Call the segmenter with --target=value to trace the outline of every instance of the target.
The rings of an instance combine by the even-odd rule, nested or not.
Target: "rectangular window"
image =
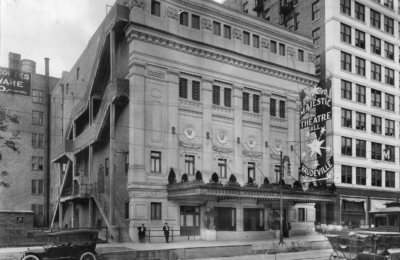
[[[156,16],[160,17],[161,10],[160,9],[160,2],[153,0],[151,2],[151,14]]]
[[[44,161],[43,157],[39,157],[35,156],[33,157],[32,158],[32,170],[36,171],[39,170],[44,170],[44,165],[43,161]]]
[[[351,55],[347,53],[343,52],[341,52],[341,69],[344,70],[351,72]]]
[[[187,84],[188,86],[188,80],[184,78],[179,78],[179,97],[182,98],[187,99],[188,97]]]
[[[381,107],[381,91],[375,90],[376,89],[371,89],[371,106]]]
[[[312,21],[313,21],[320,17],[319,13],[320,9],[319,5],[319,1],[317,1],[313,3],[312,6]]]
[[[385,83],[390,85],[394,86],[394,70],[389,68],[385,67]]]
[[[341,153],[342,155],[346,155],[351,156],[352,154],[352,139],[350,138],[345,137],[341,137]]]
[[[193,155],[185,155],[185,173],[189,175],[195,175],[195,156]]]
[[[305,208],[298,208],[298,222],[304,222],[306,221],[305,214]]]
[[[162,205],[161,203],[157,203],[151,202],[151,220],[161,220]]]
[[[35,125],[43,125],[44,123],[44,113],[39,111],[32,111],[32,124]]]
[[[341,97],[347,99],[352,100],[352,86],[351,82],[343,80],[341,80]]]
[[[294,29],[295,31],[299,30],[299,23],[300,21],[298,17],[299,17],[299,13],[295,13],[294,16]]]
[[[247,2],[243,4],[243,11],[244,13],[248,13],[248,2]]]
[[[366,185],[366,168],[360,167],[356,167],[356,184],[361,185]]]
[[[251,177],[254,181],[256,180],[255,171],[255,163],[253,162],[248,162],[248,174],[247,179],[249,179]]]
[[[265,9],[265,20],[270,21],[270,9],[269,7],[266,11]]]
[[[385,171],[385,186],[388,187],[394,188],[395,186],[395,172],[391,171]]]
[[[224,38],[229,39],[231,39],[231,27],[227,25],[224,25]]]
[[[253,112],[256,113],[260,113],[260,96],[255,94],[253,96]]]
[[[180,15],[180,24],[184,26],[188,26],[189,24],[189,16],[187,12],[181,12]]]
[[[303,62],[304,62],[304,51],[299,49],[298,52],[298,61]]]
[[[80,68],[78,67],[76,71],[76,79],[79,79],[80,73]]]
[[[196,101],[200,101],[200,82],[196,81],[192,81],[192,100]]]
[[[161,152],[151,151],[151,172],[156,172],[161,173]]]
[[[349,0],[340,0],[340,3],[341,13],[347,14],[347,15],[351,16],[351,1]]]
[[[270,101],[270,116],[274,116],[275,118],[276,114],[276,99],[271,98]]]
[[[382,172],[381,170],[373,169],[371,171],[371,184],[372,186],[376,186],[381,187],[382,185]]]
[[[279,55],[284,56],[285,56],[285,45],[281,43],[279,45]]]
[[[355,46],[359,47],[360,48],[365,49],[365,33],[361,31],[356,29],[355,32]]]
[[[356,87],[356,101],[362,103],[366,103],[366,88],[363,86],[357,84]]]
[[[32,133],[32,147],[37,148],[44,148],[44,135],[40,134],[36,134]]]
[[[218,173],[220,178],[226,178],[227,176],[227,159],[225,159],[219,158],[218,161]]]
[[[285,101],[280,100],[279,103],[279,117],[281,118],[285,118]]]
[[[320,66],[321,59],[319,54],[318,56],[316,56],[315,68],[315,72],[316,74],[320,74],[321,71]]]
[[[351,128],[352,126],[352,111],[347,109],[342,108],[341,111],[341,126],[347,127]]]
[[[366,114],[364,113],[356,112],[356,129],[364,131],[366,131]]]
[[[43,195],[44,193],[44,181],[42,180],[32,180],[32,194],[35,195]]]
[[[32,180],[31,194],[37,194],[37,180]]]
[[[243,92],[243,101],[242,99],[243,109],[245,111],[249,111],[249,93]]]
[[[270,49],[271,53],[275,53],[276,55],[277,51],[277,43],[274,41],[270,41]]]
[[[357,138],[356,143],[356,157],[366,158],[366,141],[362,140],[358,140]]]
[[[229,88],[224,88],[224,106],[227,107],[231,107],[231,89]]]
[[[390,34],[394,35],[394,20],[392,18],[385,16],[384,17],[384,31]]]
[[[381,55],[381,41],[380,39],[373,36],[369,37],[371,38],[371,51],[376,54],[379,55]]]
[[[253,33],[253,47],[255,48],[259,48],[259,36],[258,35],[254,35]]]
[[[215,85],[213,87],[213,93],[212,91],[213,97],[213,105],[220,105],[220,87]]]
[[[108,176],[109,174],[109,165],[110,167],[109,162],[109,158],[105,158],[105,176]]]
[[[393,0],[384,0],[384,6],[389,7],[391,9],[393,9]]]
[[[245,31],[243,31],[243,44],[248,45],[250,45],[250,33]]]
[[[320,28],[318,28],[314,30],[313,29],[312,34],[313,42],[315,46],[319,46],[320,44]]]
[[[192,14],[192,28],[195,29],[200,29],[200,16]]]
[[[342,165],[341,168],[342,183],[345,183],[352,184],[352,167],[350,166]]]
[[[385,57],[391,60],[394,60],[394,45],[390,43],[386,42],[384,43],[385,51]]]
[[[373,142],[371,142],[371,159],[380,160],[382,160],[382,144]]]
[[[129,168],[129,152],[126,152],[125,155],[125,174],[128,174]]]
[[[351,44],[351,27],[345,24],[341,23],[341,41]]]
[[[125,205],[124,210],[124,217],[125,219],[129,219],[129,202],[125,202],[124,207]]]
[[[364,59],[357,57],[356,58],[356,74],[363,76],[365,76],[365,59]]]
[[[382,15],[378,12],[372,9],[370,9],[370,24],[375,27],[379,29],[380,29],[380,15]]]
[[[378,81],[381,81],[381,66],[375,63],[371,62],[371,78]]]
[[[395,147],[390,145],[385,145],[385,148],[383,152],[384,160],[387,161],[391,162],[395,162]]]
[[[394,95],[389,94],[385,93],[385,109],[387,110],[394,111]]]
[[[35,103],[44,104],[44,91],[36,90],[32,90],[32,102]]]
[[[385,135],[388,136],[393,136],[394,138],[395,134],[395,122],[392,120],[386,119],[385,122]]]
[[[364,5],[359,3],[360,2],[355,2],[355,18],[363,22],[365,22],[365,7]]]
[[[213,34],[219,36],[221,36],[221,24],[219,22],[213,21]]]
[[[372,132],[377,134],[381,134],[382,120],[380,117],[372,116],[371,117],[371,130]]]

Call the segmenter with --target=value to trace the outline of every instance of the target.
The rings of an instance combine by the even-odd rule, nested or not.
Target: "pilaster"
[[[202,86],[203,108],[203,116],[202,120],[203,130],[203,135],[206,136],[208,132],[211,137],[212,133],[212,91],[213,79],[202,77]],[[211,141],[204,138],[203,141],[203,167],[204,174],[207,174],[209,178],[214,170],[213,165],[213,145]]]
[[[296,145],[297,136],[295,135],[297,127],[299,126],[295,124],[296,122],[296,100],[292,98],[288,98],[287,101],[287,113],[288,131],[287,142],[288,140],[286,153],[288,157],[289,156],[291,164],[290,169],[290,174],[287,173],[289,178],[291,174],[295,173],[296,167],[295,160],[296,162],[297,156],[294,151],[292,153],[291,148],[291,146],[295,147]],[[292,178],[289,179],[293,180]]]
[[[243,109],[242,105],[243,95],[243,86],[238,85],[234,85],[233,94],[234,119],[234,167],[233,172],[239,181],[241,176],[242,180],[243,180],[242,184],[247,182],[247,177],[243,170],[243,150],[242,145],[235,142],[236,138],[240,138],[241,141],[243,141]]]
[[[179,95],[179,80],[180,72],[176,70],[168,69],[168,104],[180,104],[178,99]],[[168,154],[168,160],[169,164],[168,165],[174,169],[177,174],[179,166],[179,141],[175,135],[169,133],[168,138],[168,142],[169,152],[173,154]],[[176,128],[175,129],[176,133],[178,133],[179,127],[179,116],[178,105],[168,106],[168,118],[169,126],[168,131],[172,131],[172,127]]]
[[[261,102],[262,124],[262,133],[261,140],[262,138],[262,143],[261,143],[263,151],[264,151],[262,159],[262,172],[264,173],[265,177],[268,177],[269,181],[272,182],[272,174],[273,170],[271,167],[270,148],[264,146],[267,141],[269,147],[273,144],[270,141],[270,96],[271,98],[270,93],[264,92],[263,92],[261,96]]]

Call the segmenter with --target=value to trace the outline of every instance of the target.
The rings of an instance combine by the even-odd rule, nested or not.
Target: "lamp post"
[[[283,239],[283,196],[282,192],[283,186],[283,181],[284,169],[283,165],[286,160],[288,162],[288,166],[290,167],[290,160],[288,156],[283,157],[283,153],[281,150],[280,155],[280,175],[281,180],[279,181],[280,183],[280,225],[280,238],[279,244],[284,244]],[[290,173],[290,169],[289,167],[288,169],[288,173]]]

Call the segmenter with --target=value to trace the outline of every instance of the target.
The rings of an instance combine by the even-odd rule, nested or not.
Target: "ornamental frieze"
[[[126,5],[130,10],[134,7],[136,6],[142,8],[144,8],[145,5],[143,0],[130,0]]]

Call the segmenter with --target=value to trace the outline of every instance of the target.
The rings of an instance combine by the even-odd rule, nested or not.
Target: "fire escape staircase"
[[[63,194],[66,184],[68,183],[72,185],[72,171],[71,169],[72,165],[72,161],[68,161],[67,164],[66,169],[60,188],[57,202],[55,206],[54,212],[52,217],[51,226],[52,227],[53,227],[55,219],[56,216],[58,212],[58,208],[60,204],[61,199],[61,195]]]

